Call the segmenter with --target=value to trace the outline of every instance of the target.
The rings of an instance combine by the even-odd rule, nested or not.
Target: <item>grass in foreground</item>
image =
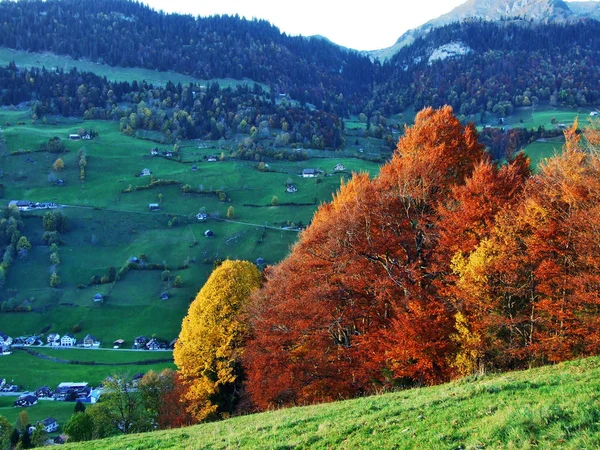
[[[67,448],[110,449],[268,448],[273,449],[304,448],[379,448],[470,449],[510,448],[515,449],[540,448],[591,449],[600,447],[600,358],[591,358],[528,371],[489,376],[479,380],[466,379],[440,386],[418,389],[342,402],[299,408],[294,408],[247,416],[181,429],[120,437],[74,445]]]

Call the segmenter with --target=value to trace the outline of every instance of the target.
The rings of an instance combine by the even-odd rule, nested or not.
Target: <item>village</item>
[[[66,348],[97,349],[101,346],[102,342],[91,334],[87,334],[83,339],[78,339],[71,333],[66,333],[62,336],[57,333],[50,333],[45,338],[41,335],[21,336],[13,338],[0,331],[0,345],[1,355],[11,355],[14,349],[33,347],[48,347],[57,349]],[[154,337],[150,338],[143,336],[137,336],[132,341],[132,346],[128,349],[124,349],[125,340],[120,338],[114,341],[111,350],[132,350],[147,351],[170,350],[174,348],[177,338],[168,342]]]

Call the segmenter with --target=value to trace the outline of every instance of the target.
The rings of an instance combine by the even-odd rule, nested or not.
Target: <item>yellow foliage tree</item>
[[[249,298],[251,291],[260,286],[262,275],[256,266],[246,261],[233,261],[227,260],[215,269],[190,306],[187,316],[183,319],[182,328],[174,352],[174,360],[179,369],[179,374],[186,388],[185,399],[188,404],[188,411],[196,421],[211,420],[228,416],[233,410],[237,397],[237,390],[240,384],[240,357],[242,353],[242,344],[247,328],[245,323],[239,319],[239,312]]]
[[[53,164],[53,167],[54,171],[62,171],[64,168],[64,161],[61,159],[63,158],[57,158]]]

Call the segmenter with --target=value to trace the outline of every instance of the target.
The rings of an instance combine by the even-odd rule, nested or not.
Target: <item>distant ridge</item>
[[[481,19],[489,21],[497,21],[509,19],[538,23],[561,23],[586,18],[600,20],[600,3],[594,2],[575,2],[568,4],[562,0],[468,0],[448,13],[429,21],[417,28],[409,30],[402,35],[393,46],[383,49],[366,52],[372,59],[386,60],[390,58],[402,48],[411,44],[418,38],[435,28],[455,22],[461,22],[473,18]]]

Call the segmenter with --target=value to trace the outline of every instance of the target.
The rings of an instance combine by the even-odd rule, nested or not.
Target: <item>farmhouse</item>
[[[203,221],[207,220],[208,216],[207,213],[198,213],[196,216],[197,220],[202,221]]]
[[[146,348],[149,350],[159,350],[161,347],[160,342],[153,338],[146,344]]]
[[[149,176],[151,175],[151,171],[147,168],[145,168],[140,172],[140,176]]]
[[[313,177],[317,177],[318,173],[318,171],[314,169],[304,169],[302,172],[302,177],[306,178]]]
[[[58,424],[56,419],[49,417],[38,423],[42,426],[43,426],[46,432],[49,433],[55,432],[58,428]]]
[[[99,293],[98,293],[94,295],[93,302],[95,303],[99,303],[103,302],[104,298],[103,294]]]
[[[2,332],[0,332],[0,345],[10,345],[12,342],[12,338]]]
[[[148,341],[148,340],[149,339],[144,336],[139,336],[134,339],[134,344],[133,342],[134,347],[139,349],[140,348],[144,347]]]
[[[31,202],[26,200],[13,200],[9,202],[8,206],[11,207],[15,207],[19,209],[20,211],[24,211],[29,210],[31,206]]]
[[[589,115],[593,117],[596,116],[598,116],[600,113],[597,111],[591,111]]]
[[[60,346],[67,347],[71,347],[75,345],[77,341],[75,337],[69,333],[68,333],[63,336],[62,337],[60,341]]]
[[[91,392],[91,388],[89,387],[88,383],[84,382],[80,382],[76,383],[72,382],[64,382],[60,383],[54,392],[54,399],[61,401],[69,401],[84,400],[88,398]]]
[[[26,346],[41,345],[44,343],[38,337],[38,336],[33,335],[35,336],[30,336],[25,339],[24,344]]]
[[[298,189],[297,188],[294,184],[287,185],[286,192],[290,193],[294,193],[297,192]]]
[[[156,211],[160,209],[160,205],[157,203],[150,203],[149,206],[149,211]]]
[[[9,346],[4,345],[0,346],[0,352],[2,356],[4,356],[12,354],[12,351],[10,346]]]
[[[37,388],[34,393],[34,395],[38,398],[51,398],[53,394],[52,390],[47,386],[42,386],[44,387]]]
[[[78,134],[69,134],[69,139],[72,140],[80,140],[81,138],[82,137]]]
[[[207,158],[207,161],[210,162],[216,162],[217,160],[217,156],[213,155],[209,155]]]
[[[154,156],[158,155],[158,148],[154,147],[156,148],[151,149],[151,155]]]
[[[204,236],[207,237],[212,237],[214,236],[214,232],[211,230],[207,230],[204,232]]]
[[[170,349],[174,349],[176,344],[178,340],[178,338],[176,338],[171,341],[170,342],[168,348]]]
[[[125,342],[123,339],[118,339],[113,342],[113,348],[121,348]]]
[[[28,407],[37,404],[38,400],[36,396],[32,395],[23,395],[16,400],[13,405],[16,407]]]
[[[99,347],[101,344],[101,342],[91,334],[89,334],[84,337],[83,342],[83,346],[88,348],[91,347]]]
[[[160,297],[162,301],[163,300],[168,300],[169,298],[168,294],[165,290],[164,292],[162,292]]]
[[[62,434],[54,438],[53,443],[59,445],[65,444],[68,441],[69,437],[69,436],[65,434]]]
[[[345,171],[346,169],[344,165],[340,163],[339,163],[335,165],[333,170],[336,171]]]
[[[52,346],[60,346],[60,335],[56,333],[52,333],[47,336],[47,344],[51,345]]]
[[[167,157],[173,157],[173,153],[169,151],[170,152],[166,152],[165,155]]]

